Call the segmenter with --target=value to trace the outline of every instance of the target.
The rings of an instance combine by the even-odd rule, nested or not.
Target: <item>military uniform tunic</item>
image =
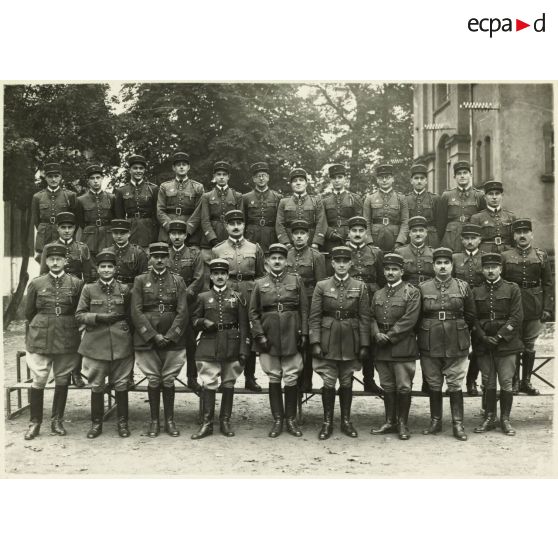
[[[264,252],[267,253],[270,245],[277,241],[275,226],[278,205],[282,196],[277,192],[268,188],[262,192],[256,188],[250,192],[243,195],[243,205],[246,225],[245,232],[245,237],[252,242],[259,244]]]
[[[158,188],[156,185],[144,180],[138,183],[132,180],[115,191],[115,214],[117,219],[126,219],[131,223],[130,235],[129,239],[131,243],[139,245],[143,248],[148,248],[149,244],[157,241],[158,229],[157,217],[156,213],[157,209],[157,202]]]
[[[173,245],[169,249],[169,267],[172,272],[182,277],[187,288],[188,303],[192,304],[195,298],[202,290],[203,285],[204,263],[201,257],[200,250],[194,246],[190,247],[183,245],[179,250],[175,249]]]
[[[482,272],[481,258],[482,252],[478,249],[473,252],[464,252],[454,253],[452,257],[453,261],[453,276],[466,282],[467,282],[471,288],[482,284],[484,280],[484,276]]]
[[[85,281],[87,283],[93,281],[96,274],[94,267],[95,263],[91,256],[88,248],[85,243],[71,239],[68,243],[60,238],[54,242],[48,244],[44,247],[51,245],[60,245],[66,247],[66,262],[64,268],[65,272]],[[42,252],[40,266],[40,274],[48,273],[48,267],[46,264],[46,251]]]
[[[294,247],[289,249],[287,257],[287,270],[298,275],[302,278],[304,285],[306,294],[310,303],[316,283],[326,278],[326,274],[325,259],[324,255],[317,250],[309,246],[306,246],[301,249]]]
[[[439,245],[438,233],[436,228],[439,197],[436,193],[429,192],[425,189],[420,192],[412,189],[410,193],[406,195],[406,198],[409,210],[409,218],[416,216],[422,216],[426,218],[428,223],[427,226],[428,235],[425,243],[432,248],[437,248]]]
[[[416,287],[421,283],[434,277],[433,260],[433,250],[429,245],[425,245],[418,247],[411,243],[395,250],[396,253],[402,256],[404,260],[403,275],[403,279]]]
[[[115,218],[115,199],[113,194],[101,191],[97,194],[90,190],[77,198],[76,213],[76,218],[77,222],[82,229],[82,239],[87,245],[92,255],[94,256],[103,249],[111,246],[113,242],[110,224],[111,220]]]
[[[494,210],[487,208],[471,217],[470,222],[480,226],[482,230],[481,232],[482,240],[479,249],[486,253],[501,253],[512,248],[513,234],[511,230],[511,224],[516,218],[513,213],[505,209]]]
[[[363,211],[362,204],[362,200],[353,193],[343,189],[339,194],[333,191],[323,195],[323,204],[327,222],[327,230],[325,236],[324,251],[329,253],[333,247],[343,244],[347,240],[348,234],[348,221],[352,216],[361,216]],[[342,236],[342,241],[333,240],[331,237],[332,232]]]
[[[290,227],[293,221],[298,220],[304,220],[308,222],[309,226],[309,244],[315,244],[323,247],[327,230],[327,221],[322,201],[320,197],[307,194],[301,196],[294,194],[280,200],[278,207],[276,222],[276,230],[278,241],[286,245],[292,244]]]
[[[59,238],[57,227],[55,220],[57,214],[61,212],[70,212],[75,214],[76,210],[76,193],[59,187],[55,191],[47,187],[33,195],[31,203],[30,234],[30,246],[37,252],[42,252],[45,245],[49,243],[54,242]],[[37,233],[34,244],[33,240],[35,229]]]
[[[204,188],[202,184],[189,178],[179,182],[176,178],[172,180],[162,183],[158,191],[157,204],[157,218],[160,225],[159,236],[159,241],[168,242],[168,224],[173,220],[180,220],[189,223],[187,231],[189,235],[188,244],[191,245],[199,246],[202,238],[202,232],[200,224],[199,212],[194,216],[196,210],[200,204],[201,198],[204,193]]]
[[[381,286],[385,284],[385,279],[383,271],[383,255],[380,249],[375,246],[366,244],[356,245],[350,241],[345,244],[351,249],[351,257],[352,265],[348,273],[356,279],[364,282],[368,288],[370,298]]]
[[[137,246],[128,242],[121,247],[114,242],[110,248],[116,255],[116,267],[115,278],[120,282],[132,285],[136,277],[141,274],[146,272],[148,268],[148,257],[144,250]]]
[[[396,242],[402,245],[407,243],[409,211],[406,199],[404,195],[391,188],[386,193],[380,189],[373,193],[366,196],[363,206],[363,214],[370,226],[371,235],[375,245],[385,252],[394,250]]]

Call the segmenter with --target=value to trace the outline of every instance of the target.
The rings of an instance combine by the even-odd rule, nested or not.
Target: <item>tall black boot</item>
[[[190,336],[188,336],[188,331],[187,329],[186,354],[186,363],[187,387],[200,397],[202,388],[197,379],[198,377],[195,358],[196,342],[195,334],[192,329]]]
[[[39,435],[43,417],[44,393],[44,389],[30,388],[29,392],[30,412],[30,424],[27,431],[24,436],[24,440],[31,440]]]
[[[305,349],[303,369],[298,379],[298,385],[300,393],[312,393],[313,367],[313,363],[312,358],[311,347],[309,346]]]
[[[174,419],[175,386],[174,385],[170,386],[162,386],[163,401],[165,421],[165,432],[171,436],[176,437],[180,435],[180,433],[176,426]]]
[[[514,395],[518,395],[519,391],[520,383],[520,375],[521,361],[522,355],[518,353],[516,356],[515,368],[515,372],[513,377],[512,386],[512,391]]]
[[[397,431],[396,415],[396,392],[384,392],[385,423],[379,428],[371,430],[371,434],[384,434],[393,433]]]
[[[339,397],[341,413],[341,431],[348,436],[354,438],[358,437],[358,433],[355,428],[354,428],[350,419],[353,393],[352,392],[352,385],[347,387],[340,387],[339,392]]]
[[[283,398],[280,383],[269,383],[269,399],[271,411],[274,422],[272,428],[269,433],[269,437],[274,438],[278,437],[281,433],[283,429],[284,414]]]
[[[128,412],[129,408],[128,401],[128,391],[115,391],[115,396],[117,408],[117,428],[119,436],[125,438],[130,436],[130,433],[128,425]]]
[[[461,441],[467,441],[467,436],[464,431],[463,422],[464,413],[463,398],[463,391],[449,392],[450,400],[450,406],[452,415],[453,429],[453,434],[455,438]]]
[[[481,433],[492,430],[496,428],[496,408],[497,404],[496,399],[496,389],[485,389],[485,409],[483,422],[478,426],[474,430],[475,433]]]
[[[336,392],[334,388],[330,388],[322,387],[322,401],[324,412],[324,420],[319,435],[319,440],[325,440],[329,438],[333,431],[333,422],[335,399]]]
[[[73,384],[78,388],[82,388],[85,387],[85,383],[82,377],[81,373],[82,365],[82,361],[81,356],[79,362],[76,366],[72,371],[71,375]]]
[[[56,435],[65,436],[67,433],[63,425],[63,420],[68,391],[68,386],[59,386],[55,386],[53,399],[51,421],[51,432]]]
[[[92,424],[90,429],[87,434],[87,439],[93,439],[97,437],[102,433],[102,429],[104,412],[104,392],[98,393],[91,391],[91,418]]]
[[[202,389],[201,399],[202,403],[202,424],[198,432],[190,437],[193,439],[200,439],[213,434],[213,425],[215,405],[215,396],[216,392],[214,390]]]
[[[429,396],[431,421],[430,428],[423,430],[423,435],[435,434],[442,431],[443,402],[443,395],[441,391],[429,390]]]
[[[285,394],[285,408],[286,426],[287,432],[296,437],[302,437],[302,432],[297,424],[296,417],[298,398],[298,387],[296,386],[285,386],[284,390]]]
[[[500,390],[500,422],[501,428],[503,433],[509,436],[515,436],[515,431],[512,427],[509,419],[512,406],[513,402],[513,393],[508,391]]]
[[[535,359],[535,352],[527,351],[523,351],[523,357],[522,378],[519,391],[520,391],[529,395],[540,395],[539,390],[534,388],[531,383],[531,377]]]
[[[410,437],[410,432],[408,426],[408,418],[410,409],[411,401],[411,392],[405,393],[397,393],[396,395],[398,410],[398,427],[399,439],[404,440],[408,440]]]
[[[222,391],[220,411],[220,432],[227,437],[233,437],[235,434],[231,428],[230,421],[232,413],[234,394],[234,387],[232,388],[223,388]]]
[[[160,410],[160,398],[161,390],[160,386],[154,387],[148,386],[148,397],[150,408],[150,415],[151,421],[147,433],[149,437],[153,438],[158,436],[160,431],[160,424],[159,420]]]
[[[256,360],[256,356],[255,352],[251,352],[248,356],[244,371],[245,379],[245,389],[256,392],[261,392],[262,390],[261,386],[256,382],[255,375]]]
[[[470,353],[470,358],[466,380],[467,393],[471,396],[478,396],[478,390],[476,384],[477,379],[479,374],[479,369],[476,357],[474,353]]]
[[[378,395],[383,395],[384,391],[381,387],[376,384],[374,378],[374,363],[371,358],[363,364],[363,370],[362,368],[363,377],[363,388],[365,392],[372,393]]]

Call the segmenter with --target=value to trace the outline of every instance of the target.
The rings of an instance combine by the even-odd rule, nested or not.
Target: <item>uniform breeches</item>
[[[477,360],[482,374],[483,386],[487,389],[497,389],[497,379],[501,389],[505,391],[512,391],[513,378],[516,366],[516,354],[501,356],[494,355],[493,357],[489,354],[477,355]]]
[[[106,377],[114,387],[115,391],[127,391],[128,378],[134,364],[134,357],[131,355],[124,358],[111,361],[105,360],[97,360],[83,355],[82,368],[88,379],[92,392],[99,393],[103,393],[105,386]]]
[[[387,392],[410,393],[412,388],[412,384],[416,368],[416,361],[403,362],[385,361],[376,361],[375,365],[379,375],[381,387]]]
[[[360,362],[357,359],[344,361],[319,358],[314,357],[313,361],[314,369],[321,377],[325,388],[335,388],[337,380],[339,380],[340,387],[352,387],[353,373],[361,368]]]
[[[285,356],[275,356],[268,353],[260,353],[260,364],[264,372],[268,375],[270,383],[281,383],[282,378],[285,386],[296,386],[298,379],[303,367],[303,360],[301,354],[297,353],[293,355]]]
[[[31,372],[33,380],[32,387],[36,389],[44,389],[47,383],[51,369],[54,377],[55,385],[60,386],[65,386],[69,385],[70,376],[72,372],[79,364],[81,357],[78,353],[48,354],[43,354],[26,352],[26,362]]]
[[[179,350],[168,350],[154,349],[156,350],[135,351],[135,361],[137,366],[140,370],[148,379],[149,386],[155,388],[161,386],[161,384],[165,387],[173,387],[175,379],[178,375],[185,361],[186,355],[185,349]]]
[[[238,377],[242,374],[243,368],[239,361],[196,361],[198,376],[198,381],[203,388],[215,391],[219,386],[219,376],[221,379],[222,388],[233,388]]]
[[[522,325],[522,340],[524,345],[525,351],[530,352],[535,352],[535,343],[542,330],[542,325],[541,320],[538,319],[534,320],[525,320]]]
[[[431,390],[436,391],[442,391],[444,376],[446,377],[447,388],[451,392],[461,391],[463,380],[466,374],[468,366],[468,356],[456,357],[437,357],[421,356],[420,360],[423,377],[426,379]]]

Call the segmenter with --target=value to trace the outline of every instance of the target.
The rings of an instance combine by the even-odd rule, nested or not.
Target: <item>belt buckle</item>
[[[242,273],[237,273],[236,275],[236,279],[238,282],[242,281]]]
[[[220,331],[224,331],[224,324],[222,323],[218,323],[217,326],[217,330]]]
[[[390,219],[387,217],[383,217],[382,220],[382,225],[389,225],[390,223]]]
[[[49,221],[51,224],[55,224],[56,220],[56,218],[55,217],[51,217],[50,216]]]
[[[60,316],[61,314],[61,308],[58,306],[56,306],[55,309],[55,314],[56,316]]]
[[[282,303],[278,302],[280,303],[277,303],[277,311],[279,312],[283,312],[283,308],[284,308]]]
[[[159,311],[160,313],[164,313],[164,309],[165,305],[162,303],[161,302],[158,306]]]
[[[95,221],[95,225],[98,227],[102,226],[102,219],[98,219]]]
[[[175,214],[179,216],[182,215],[182,208],[180,207],[176,207],[175,210]]]
[[[498,237],[495,237],[494,240],[495,245],[499,246],[500,245],[502,244],[502,239],[499,235]]]
[[[141,214],[140,212],[136,212],[134,215],[134,217],[138,219],[141,218]]]
[[[266,225],[266,220],[263,218],[261,218],[259,222],[260,226],[262,226],[262,227]]]
[[[467,217],[463,215],[462,214],[459,218],[459,220],[462,224],[463,223],[467,222]]]
[[[445,321],[446,319],[446,311],[439,311],[438,314],[438,319],[441,321]]]
[[[421,283],[425,281],[426,280],[424,275],[419,275],[418,278],[419,283]]]
[[[339,320],[343,319],[341,317],[341,311],[337,310],[336,312],[335,310],[335,318]]]
[[[494,311],[490,311],[489,315],[489,319],[492,321],[496,320],[495,319],[495,313]]]

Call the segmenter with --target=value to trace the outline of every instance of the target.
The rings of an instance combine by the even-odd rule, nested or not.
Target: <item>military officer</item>
[[[441,246],[451,248],[455,253],[461,250],[460,241],[461,229],[464,223],[470,222],[471,216],[483,210],[486,204],[483,193],[472,186],[471,168],[469,163],[464,161],[457,161],[453,167],[454,177],[457,184],[456,188],[443,192],[439,200],[437,216],[437,229]]]
[[[303,436],[296,422],[297,398],[297,382],[303,367],[302,353],[308,344],[308,302],[302,278],[286,270],[287,258],[287,249],[283,244],[275,243],[270,246],[268,259],[269,273],[264,277],[256,280],[249,307],[249,314],[251,333],[259,350],[261,367],[269,378],[269,400],[274,423],[269,436],[275,439],[282,431],[285,417],[287,432],[297,437]],[[285,401],[283,406],[281,387],[282,379],[285,386]]]
[[[147,161],[143,156],[135,154],[129,157],[127,161],[131,178],[129,182],[116,190],[115,197],[115,216],[119,219],[127,219],[130,223],[130,242],[140,246],[146,251],[150,243],[156,242],[158,233],[157,210],[158,187],[154,184],[149,182],[145,177],[147,166]]]
[[[374,434],[382,434],[398,432],[400,440],[408,440],[410,436],[408,425],[408,419],[411,401],[412,382],[415,374],[418,351],[415,332],[415,327],[419,318],[421,303],[419,290],[411,284],[402,280],[404,269],[404,258],[398,254],[385,254],[383,262],[385,276],[388,284],[373,295],[371,303],[371,333],[375,348],[375,362],[379,373],[381,385],[384,391],[385,423],[379,429],[370,431]]]
[[[351,251],[352,264],[349,273],[354,278],[364,282],[367,286],[370,300],[373,295],[385,282],[383,274],[383,256],[381,250],[375,246],[366,243],[365,241],[367,234],[367,223],[363,216],[353,216],[348,221],[348,241],[346,245]],[[364,391],[381,395],[384,391],[375,383],[374,376],[374,362],[372,357],[363,362],[363,377]]]
[[[333,431],[333,421],[335,398],[335,386],[338,379],[340,384],[339,393],[341,412],[341,429],[347,436],[354,437],[358,435],[350,420],[353,374],[369,356],[370,336],[370,311],[368,289],[363,282],[350,277],[349,272],[351,265],[351,251],[346,246],[332,248],[332,265],[334,269],[334,276],[317,283],[313,295],[309,320],[309,340],[312,346],[315,370],[323,378],[322,398],[324,413],[324,421],[318,438],[324,440],[329,438]]]
[[[204,274],[204,265],[199,248],[185,245],[187,226],[183,220],[172,220],[167,227],[170,240],[169,259],[169,267],[172,272],[182,277],[186,286],[188,308],[193,308],[196,296],[203,290]],[[186,358],[187,386],[198,394],[202,392],[197,380],[197,372],[195,359],[196,341],[196,336],[190,319],[187,324],[186,341]]]
[[[278,241],[283,244],[289,249],[292,247],[291,228],[292,222],[296,220],[306,220],[309,225],[309,241],[314,249],[318,249],[324,245],[325,235],[327,231],[327,221],[321,197],[309,195],[307,191],[308,179],[306,171],[301,168],[294,168],[289,175],[289,181],[293,194],[280,200],[277,211],[276,230]]]
[[[75,313],[83,283],[81,279],[64,272],[66,250],[62,245],[52,244],[46,248],[46,262],[49,272],[34,279],[29,283],[25,308],[26,328],[26,361],[34,381],[29,391],[31,423],[25,437],[28,441],[39,435],[43,414],[44,391],[51,369],[54,375],[55,387],[52,407],[51,428],[52,434],[63,436],[67,434],[63,424],[63,419],[71,373],[79,363],[78,347],[80,342],[80,335],[75,318]]]
[[[151,420],[147,433],[149,437],[156,437],[160,430],[159,416],[160,408],[160,395],[162,389],[165,419],[165,431],[172,437],[180,435],[174,420],[175,379],[178,375],[185,361],[185,343],[186,327],[189,317],[184,280],[179,276],[174,274],[168,269],[169,257],[169,246],[165,243],[152,243],[149,248],[151,270],[135,278],[132,290],[131,307],[131,316],[134,329],[133,339],[136,365],[147,377]]]
[[[503,184],[498,181],[487,181],[484,185],[486,208],[480,212],[475,214],[471,217],[470,222],[481,226],[481,235],[482,239],[480,247],[481,251],[487,253],[501,253],[512,248],[512,237],[511,224],[516,218],[512,212],[502,207],[503,191]]]
[[[254,185],[254,189],[250,192],[243,195],[243,203],[246,225],[245,236],[249,241],[259,244],[266,255],[270,245],[276,242],[275,222],[279,201],[282,197],[280,193],[270,189],[268,185],[270,176],[268,163],[263,162],[258,162],[251,165],[250,169]]]
[[[411,167],[411,183],[412,189],[406,197],[409,209],[409,217],[422,216],[426,219],[427,236],[426,241],[427,246],[434,248],[439,247],[439,240],[436,227],[439,196],[432,192],[427,191],[427,166],[420,164],[416,164]]]
[[[481,259],[482,253],[479,248],[481,241],[481,226],[471,223],[464,223],[461,230],[462,252],[454,253],[452,258],[453,262],[453,276],[467,282],[471,289],[482,284],[484,280],[484,276],[482,270]],[[479,372],[479,367],[474,350],[469,356],[469,363],[466,381],[467,393],[472,396],[478,396],[478,390],[476,384]]]
[[[324,254],[308,245],[309,233],[310,228],[308,222],[304,220],[296,220],[291,223],[291,235],[293,246],[288,250],[286,267],[289,272],[294,273],[300,276],[304,284],[306,295],[308,299],[308,310],[310,307],[313,293],[316,283],[327,277],[326,271],[325,258]],[[299,393],[312,391],[312,386],[313,368],[311,346],[308,344],[302,352],[303,356],[303,368],[302,372],[299,376]]]
[[[168,242],[168,227],[171,221],[180,220],[189,223],[187,244],[193,246],[200,246],[202,232],[200,227],[199,212],[194,220],[193,215],[198,207],[205,189],[202,184],[188,177],[188,173],[190,169],[190,156],[184,152],[175,152],[172,157],[172,167],[176,177],[172,180],[162,183],[158,191],[157,204],[157,218],[160,224],[159,235],[159,241]]]
[[[409,211],[406,196],[394,190],[393,166],[385,164],[377,166],[376,173],[380,188],[375,192],[367,195],[364,200],[363,209],[363,215],[367,222],[371,224],[371,233],[374,244],[384,252],[390,252],[407,242]]]
[[[202,331],[196,352],[196,361],[199,379],[202,386],[202,409],[203,421],[199,431],[192,435],[192,439],[200,439],[213,434],[213,423],[215,407],[215,397],[220,377],[222,390],[220,414],[220,432],[227,437],[235,436],[230,425],[234,395],[234,386],[246,363],[251,344],[249,330],[247,305],[243,296],[228,285],[229,260],[215,258],[209,264],[212,286],[210,290],[202,293],[198,296],[192,313],[193,326]]]
[[[102,191],[103,172],[101,166],[93,164],[87,167],[85,172],[89,189],[86,193],[77,198],[76,211],[77,222],[82,229],[82,239],[87,245],[93,257],[101,250],[108,247],[112,244],[110,225],[111,220],[115,218],[115,199],[113,194]]]
[[[133,354],[132,337],[130,329],[130,287],[115,280],[116,258],[111,250],[103,250],[97,256],[97,269],[99,278],[95,283],[85,285],[81,293],[76,313],[76,321],[86,328],[78,350],[82,357],[82,366],[91,387],[91,427],[87,434],[87,438],[92,439],[98,437],[102,432],[104,409],[104,394],[106,377],[114,387],[117,410],[117,429],[120,437],[130,437],[128,425],[128,378],[133,365]]]
[[[68,212],[75,213],[76,207],[76,194],[61,187],[61,165],[57,163],[46,163],[44,170],[47,187],[33,195],[31,203],[30,234],[30,247],[34,246],[35,258],[39,263],[44,245],[56,241],[59,237],[56,221],[56,215],[61,212]],[[36,237],[33,241],[36,229]]]
[[[453,436],[461,441],[467,441],[467,436],[463,427],[463,402],[462,383],[467,367],[467,357],[470,345],[470,336],[469,329],[473,327],[475,318],[475,304],[471,289],[466,282],[452,277],[452,251],[444,246],[434,250],[434,267],[435,277],[418,285],[422,296],[422,311],[420,325],[418,332],[418,341],[422,371],[429,385],[431,424],[422,434],[434,434],[442,430],[442,387],[445,376],[449,393],[453,424]]]
[[[245,239],[244,234],[245,227],[243,210],[230,210],[225,216],[226,228],[228,239],[216,245],[212,250],[212,258],[226,259],[229,263],[229,286],[234,290],[240,292],[247,304],[249,303],[254,286],[255,279],[262,277],[265,273],[265,256],[260,246]],[[253,350],[248,357],[244,372],[245,378],[245,388],[252,391],[260,392],[261,388],[255,379],[256,354]]]
[[[148,257],[146,252],[138,246],[130,243],[130,239],[131,223],[125,219],[113,219],[111,222],[111,231],[113,242],[110,248],[116,255],[115,279],[132,287],[135,277],[146,272],[148,268]]]
[[[428,224],[427,220],[424,216],[418,215],[409,219],[409,244],[396,249],[396,253],[403,257],[404,264],[403,271],[404,269],[403,279],[415,286],[425,281],[434,277],[433,262],[433,249],[427,244],[428,230]]]
[[[530,395],[538,395],[539,391],[532,386],[530,381],[535,359],[535,343],[542,329],[542,321],[547,321],[552,317],[554,294],[553,278],[547,253],[543,250],[533,246],[532,223],[530,219],[518,219],[511,223],[516,247],[503,253],[504,267],[503,277],[508,281],[516,283],[520,287],[523,307],[523,320],[521,337],[524,347],[524,351],[522,355],[522,378],[519,390]]]
[[[327,224],[327,230],[325,235],[324,250],[328,254],[333,247],[345,244],[348,238],[349,226],[348,220],[352,217],[362,215],[362,201],[358,196],[346,189],[347,176],[347,172],[344,166],[340,164],[333,164],[328,168],[329,177],[331,178],[332,190],[323,196],[323,204],[326,216]]]
[[[484,420],[473,432],[480,433],[494,429],[496,425],[496,396],[497,380],[500,385],[500,424],[503,433],[510,436],[516,435],[511,425],[509,419],[513,401],[513,392],[512,388],[516,357],[522,350],[522,344],[520,336],[523,314],[520,289],[517,284],[506,281],[501,278],[503,260],[500,253],[482,254],[482,267],[485,280],[481,285],[473,288],[477,317],[473,331],[473,345],[482,373],[485,390],[485,407]]]

